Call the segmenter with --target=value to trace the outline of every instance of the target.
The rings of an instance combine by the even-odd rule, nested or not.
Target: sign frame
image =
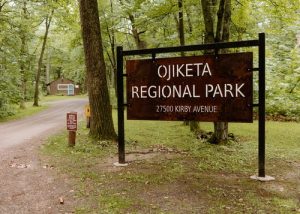
[[[258,47],[258,67],[251,70],[254,71],[258,71],[259,98],[258,103],[251,106],[258,107],[258,177],[266,177],[265,170],[265,90],[266,86],[265,81],[265,33],[258,33],[258,40],[250,40],[230,42],[222,42],[207,44],[194,45],[174,47],[156,48],[152,49],[130,50],[123,50],[122,46],[117,46],[117,80],[118,124],[118,156],[119,164],[125,164],[125,138],[124,115],[124,110],[128,103],[124,103],[124,78],[128,75],[123,71],[124,57],[128,56],[143,55],[151,55],[153,60],[155,60],[156,54],[167,53],[175,53],[199,51],[208,50],[215,50],[216,56],[220,49],[238,48],[245,47]]]

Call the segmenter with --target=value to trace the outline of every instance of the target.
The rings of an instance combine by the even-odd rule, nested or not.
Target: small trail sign
[[[67,114],[66,118],[67,130],[70,131],[77,131],[77,112],[70,112],[68,113]]]

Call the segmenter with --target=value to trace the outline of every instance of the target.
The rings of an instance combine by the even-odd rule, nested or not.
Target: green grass
[[[26,102],[25,104],[26,108],[24,109],[20,109],[18,105],[12,106],[15,110],[15,114],[7,117],[5,118],[0,118],[0,123],[3,122],[20,119],[26,117],[36,114],[48,108],[48,102],[52,102],[53,101],[69,99],[80,98],[80,97],[84,98],[87,96],[85,95],[81,95],[77,96],[47,96],[41,97],[41,99],[39,102],[39,106],[37,107],[33,107],[33,102]]]
[[[299,190],[300,124],[291,122],[267,122],[266,145],[266,173],[276,177],[276,181],[268,183],[262,183],[249,179],[250,175],[256,174],[257,168],[257,122],[250,124],[229,124],[230,130],[238,137],[238,142],[231,142],[225,145],[213,145],[196,139],[189,129],[180,122],[134,121],[126,121],[125,127],[126,145],[126,152],[132,153],[130,159],[135,154],[144,158],[132,160],[127,168],[114,168],[112,157],[117,157],[117,147],[115,143],[109,142],[98,142],[88,137],[88,130],[84,128],[82,124],[77,136],[77,143],[74,149],[67,147],[67,132],[50,138],[42,150],[42,155],[62,173],[70,175],[75,181],[77,196],[85,200],[84,204],[79,204],[75,213],[204,213],[296,213],[299,208]],[[201,123],[201,128],[208,131],[212,129],[212,123]]]
[[[134,204],[133,200],[128,199],[127,197],[119,193],[120,194],[116,194],[112,195],[109,193],[102,193],[99,197],[99,207],[103,206],[103,208],[101,210],[102,213],[122,213],[122,210],[127,209],[133,205]]]
[[[1,118],[0,121],[1,122],[5,122],[13,120],[15,120],[30,116],[42,111],[48,108],[48,106],[46,105],[42,105],[37,107],[33,107],[32,104],[34,103],[30,102],[26,102],[26,108],[24,109],[20,109],[19,106],[15,106],[15,114],[11,116],[9,116],[5,118]]]
[[[42,103],[47,102],[59,100],[71,99],[78,98],[84,98],[88,96],[85,94],[82,95],[70,96],[56,95],[52,95],[44,96],[40,98]]]

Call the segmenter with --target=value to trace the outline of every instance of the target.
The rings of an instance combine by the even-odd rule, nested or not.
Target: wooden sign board
[[[252,106],[253,94],[252,72],[253,66],[253,53],[235,53],[233,54],[207,55],[200,56],[167,58],[136,60],[130,60],[126,61],[127,84],[127,119],[132,120],[184,120],[222,122],[253,122],[253,110]]]
[[[71,113],[67,113],[66,119],[67,129],[69,131],[77,131],[77,112],[69,112]]]

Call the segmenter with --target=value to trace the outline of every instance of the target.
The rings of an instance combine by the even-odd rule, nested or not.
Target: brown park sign
[[[127,119],[140,120],[186,120],[224,122],[253,122],[253,110],[252,106],[253,96],[253,84],[252,80],[253,60],[253,53],[235,53],[231,54],[208,55],[187,57],[165,58],[154,59],[130,60],[126,61],[127,85]]]

